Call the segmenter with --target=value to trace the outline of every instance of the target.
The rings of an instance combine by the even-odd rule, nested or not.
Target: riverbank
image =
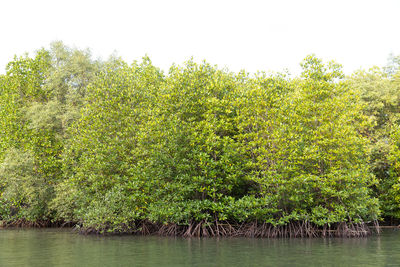
[[[328,237],[364,237],[380,233],[382,229],[400,229],[400,225],[394,226],[384,225],[380,227],[377,221],[372,224],[360,223],[340,223],[329,226],[327,225],[320,227],[304,221],[298,222],[294,222],[281,226],[276,226],[266,223],[260,223],[256,222],[237,224],[232,224],[225,222],[215,222],[211,223],[207,222],[190,223],[189,225],[167,224],[154,223],[145,221],[134,223],[120,227],[121,231],[116,232],[105,226],[100,229],[90,227],[86,228],[77,223],[69,222],[54,222],[48,221],[34,222],[30,222],[23,220],[9,222],[5,221],[0,221],[0,228],[72,228],[81,234],[86,235],[94,234],[99,235],[149,235],[190,238],[191,237],[235,237],[258,238],[305,238]]]

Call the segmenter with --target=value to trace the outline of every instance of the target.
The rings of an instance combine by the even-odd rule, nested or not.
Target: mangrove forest
[[[53,42],[48,49],[42,48],[33,55],[16,56],[7,66],[4,74],[0,74],[0,220],[2,226],[73,226],[83,233],[154,234],[170,236],[199,237],[230,236],[267,237],[365,236],[376,230],[379,224],[398,225],[400,217],[400,56],[391,56],[386,66],[357,71],[345,76],[339,63],[324,61],[312,54],[301,61],[302,73],[294,77],[287,72],[275,73],[258,72],[254,74],[241,71],[236,73],[204,62],[200,63],[190,60],[181,66],[172,65],[167,73],[154,66],[148,56],[129,64],[115,55],[106,60],[92,58],[90,51],[67,47],[61,42]]]

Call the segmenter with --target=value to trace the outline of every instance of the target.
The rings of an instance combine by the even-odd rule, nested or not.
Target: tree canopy
[[[89,231],[104,232],[141,232],[191,236],[234,235],[259,236],[305,236],[326,235],[333,232],[337,235],[357,235],[369,232],[367,225],[385,218],[400,219],[400,123],[400,74],[396,56],[387,67],[358,71],[348,78],[343,74],[340,65],[334,62],[325,63],[314,55],[307,56],[301,64],[303,71],[299,78],[283,73],[269,75],[261,72],[255,75],[244,72],[234,73],[205,62],[199,63],[190,60],[182,66],[172,66],[167,74],[152,64],[148,56],[129,65],[121,59],[93,60],[89,50],[72,49],[56,41],[49,50],[41,49],[32,58],[28,55],[17,57],[7,65],[7,72],[0,79],[0,220],[11,223],[26,223],[36,225],[69,222]]]

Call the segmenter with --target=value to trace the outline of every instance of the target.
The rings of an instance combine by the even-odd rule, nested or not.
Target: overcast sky
[[[293,73],[298,73],[300,61],[307,55],[313,53],[325,60],[334,60],[342,64],[347,74],[361,67],[367,68],[373,65],[384,65],[390,52],[400,56],[400,0],[394,0],[301,0],[259,0],[200,0],[196,1],[186,0],[149,0],[135,1],[113,0],[108,1],[94,0],[1,0],[0,5],[0,72],[4,73],[6,63],[12,59],[15,54],[20,55],[25,52],[32,52],[42,47],[49,47],[50,41],[61,40],[67,45],[82,48],[90,48],[94,56],[106,59],[114,51],[129,63],[148,54],[155,65],[167,70],[174,63],[181,64],[193,56],[196,62],[205,59],[210,63],[236,71],[243,69],[252,72],[259,70],[270,71],[280,71],[286,67]]]

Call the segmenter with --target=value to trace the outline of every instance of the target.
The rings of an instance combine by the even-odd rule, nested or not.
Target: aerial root
[[[203,220],[199,222],[192,222],[187,225],[168,224],[160,226],[155,234],[166,236],[201,237],[238,237],[261,238],[297,238],[305,237],[309,238],[318,237],[364,237],[371,234],[370,228],[364,223],[340,223],[334,226],[325,225],[321,227],[314,225],[307,221],[291,222],[285,225],[279,226],[273,226],[272,224],[255,222],[232,225],[228,222],[223,223],[216,221],[212,223]],[[376,227],[379,227],[376,222]]]
[[[263,222],[261,223],[256,221],[248,223],[234,224],[227,222],[214,221],[210,222],[203,220],[199,222],[191,222],[186,225],[179,225],[175,223],[165,224],[154,223],[146,220],[142,221],[121,226],[119,231],[111,231],[111,227],[107,225],[100,227],[79,227],[78,231],[83,234],[131,234],[150,235],[173,236],[180,236],[188,238],[195,237],[237,237],[260,238],[293,238],[334,237],[364,237],[370,235],[373,229],[378,233],[380,232],[378,222],[374,221],[372,227],[363,222],[355,223],[348,223],[344,222],[333,225],[316,226],[308,221],[300,221],[290,222],[285,225],[274,225]],[[78,224],[71,222],[60,222],[42,221],[32,222],[21,219],[10,222],[2,222],[1,227],[36,227],[34,228],[72,226]]]

